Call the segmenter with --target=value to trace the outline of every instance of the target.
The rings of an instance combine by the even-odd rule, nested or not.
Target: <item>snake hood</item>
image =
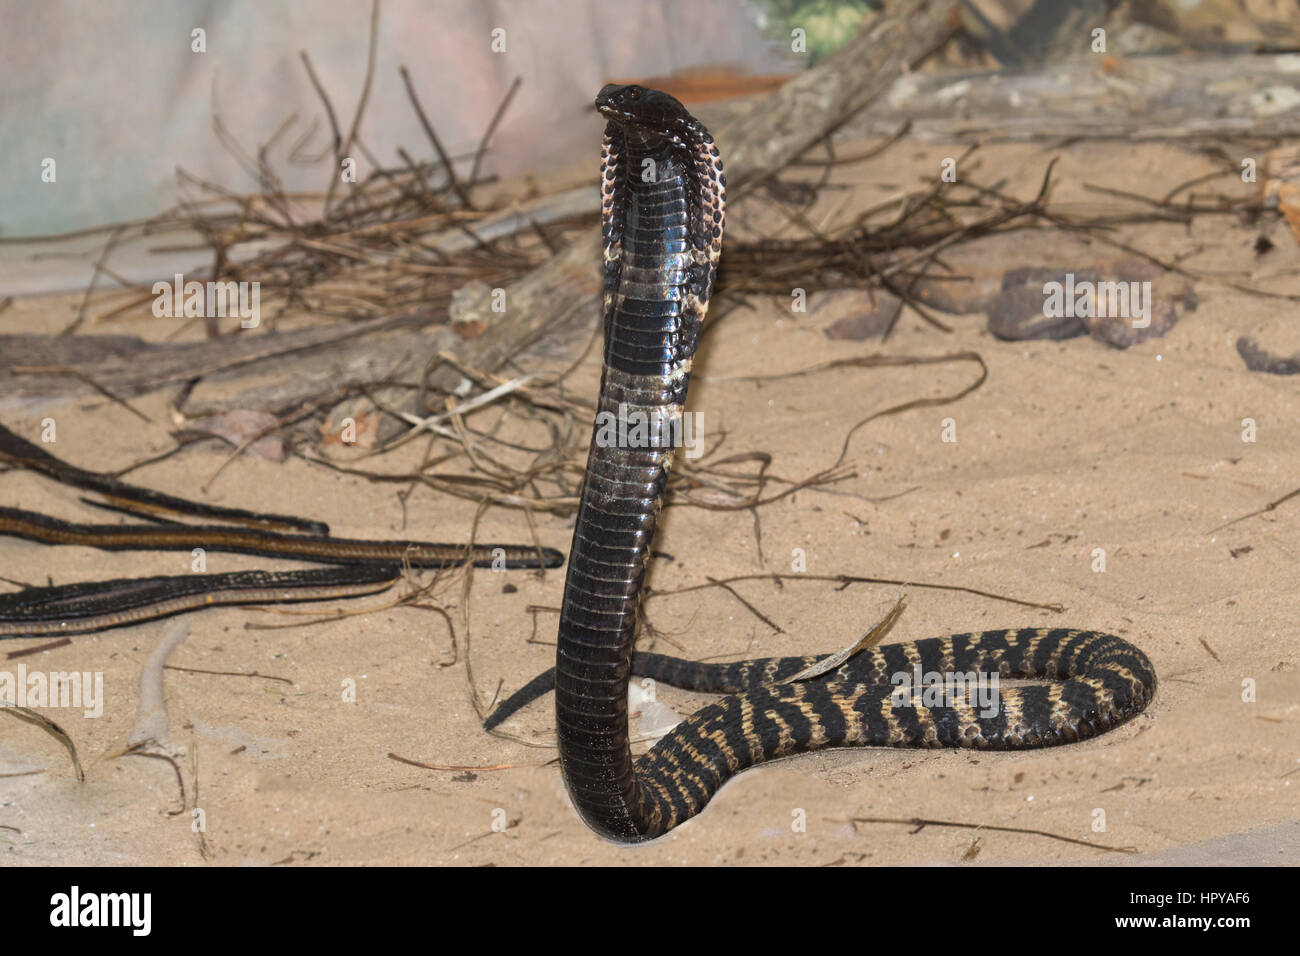
[[[665,140],[678,145],[690,145],[698,142],[707,132],[678,99],[664,92],[636,85],[606,84],[598,94],[594,103],[599,112],[629,135],[637,135],[645,141]]]

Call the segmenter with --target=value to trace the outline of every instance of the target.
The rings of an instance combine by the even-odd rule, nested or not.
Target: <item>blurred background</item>
[[[7,0],[0,7],[5,25],[0,71],[0,125],[8,143],[0,155],[0,235],[43,235],[153,215],[180,199],[177,169],[235,190],[255,186],[213,128],[218,117],[230,137],[251,153],[271,142],[267,155],[288,191],[319,188],[330,157],[330,127],[299,51],[305,51],[341,125],[350,124],[366,82],[371,6],[347,0],[298,3],[109,0],[91,5],[62,0],[39,5]],[[588,108],[596,90],[610,77],[662,75],[703,66],[733,65],[747,72],[791,73],[801,64],[764,37],[765,5],[721,0],[665,0],[510,2],[388,0],[381,7],[369,93],[359,135],[367,153],[384,163],[399,162],[399,145],[422,157],[430,149],[397,70],[405,65],[425,111],[448,152],[466,164],[516,76],[522,82],[497,132],[484,173],[502,175],[542,170],[598,136],[601,122]],[[38,173],[46,156],[57,161],[57,184],[44,189]],[[360,155],[362,177],[372,164]],[[691,29],[671,28],[689,18]]]
[[[591,99],[605,82],[638,82],[674,93],[715,133],[734,185],[758,177],[762,203],[734,206],[720,289],[734,296],[788,288],[773,262],[791,262],[788,247],[760,245],[805,219],[820,194],[830,216],[847,211],[826,177],[903,142],[914,158],[882,157],[879,204],[851,189],[865,206],[832,251],[822,231],[810,236],[800,281],[818,288],[899,292],[856,258],[864,248],[888,255],[934,242],[961,217],[928,198],[929,180],[913,163],[922,149],[941,148],[940,159],[1001,143],[1035,144],[1033,155],[1094,143],[1110,158],[1139,140],[1179,144],[1154,177],[1161,181],[1189,158],[1249,187],[1242,196],[1199,199],[1200,210],[1266,224],[1254,241],[1257,256],[1272,246],[1277,212],[1300,240],[1300,153],[1292,148],[1300,112],[1300,4],[1292,0],[622,0],[387,0],[299,3],[125,0],[32,4],[0,0],[0,132],[0,316],[7,312],[9,364],[60,367],[90,362],[70,336],[130,331],[151,341],[208,340],[325,321],[427,322],[471,336],[481,330],[484,289],[522,282],[563,249],[582,262],[599,212],[595,152],[602,126]],[[151,285],[177,276],[258,285],[267,322],[244,325],[224,313],[159,323]],[[1064,209],[1101,230],[1101,195],[1074,175],[1062,183]],[[985,300],[958,301],[918,276],[901,296],[913,308],[942,304],[955,314],[985,309]],[[1134,168],[1108,189],[1141,203],[1152,173]],[[990,202],[1009,182],[1004,176],[962,202],[970,212]],[[871,31],[906,22],[908,37],[880,44]],[[17,299],[66,293],[68,301],[17,309]],[[1191,210],[1168,208],[1179,186],[1158,217],[1182,221]],[[999,273],[981,280],[997,293],[1008,280]],[[1038,189],[1037,174],[1015,177],[1021,189]],[[1243,155],[1260,168],[1247,180],[1240,174]],[[535,289],[561,288],[537,273]],[[146,387],[119,367],[124,386]],[[907,220],[918,209],[934,221]]]
[[[233,144],[250,156],[262,148],[287,192],[318,189],[332,167],[331,134],[321,94],[327,97],[345,135],[366,90],[365,109],[357,128],[361,176],[378,164],[399,164],[398,146],[427,159],[429,145],[398,73],[404,65],[432,126],[453,158],[466,169],[489,121],[516,81],[520,82],[482,163],[484,176],[542,175],[586,149],[600,127],[588,104],[607,79],[675,77],[674,91],[689,103],[768,90],[850,40],[872,9],[866,0],[553,0],[541,3],[503,0],[389,0],[382,5],[370,49],[372,7],[358,2],[260,3],[253,0],[102,0],[94,5],[61,0],[38,4],[2,0],[0,47],[0,239],[42,236],[153,216],[181,200],[199,179],[238,192],[257,185]],[[1115,53],[1134,54],[1181,48],[1297,47],[1300,6],[1292,0],[967,0],[958,11],[966,37],[943,55],[970,65],[1021,67],[1088,54],[1076,40],[1079,28],[1098,21],[1108,27]],[[0,273],[0,292],[21,294],[66,287],[76,273],[77,259],[16,262],[10,250]],[[55,160],[56,183],[41,181],[44,160]],[[316,91],[302,54],[307,54],[322,89]],[[791,30],[803,31],[800,52],[792,51]]]

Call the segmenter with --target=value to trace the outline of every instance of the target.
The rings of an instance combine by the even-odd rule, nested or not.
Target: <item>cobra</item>
[[[1145,654],[1119,637],[1091,630],[1045,629],[996,630],[871,648],[815,679],[777,684],[819,660],[814,656],[709,665],[633,652],[642,583],[673,456],[671,444],[653,442],[627,448],[593,439],[585,472],[563,597],[554,680],[560,763],[565,786],[583,821],[607,839],[629,843],[655,839],[701,811],[723,782],[746,767],[803,751],[836,746],[955,747],[1010,749],[1052,746],[1092,737],[1138,714],[1153,697],[1157,678]],[[692,364],[721,256],[726,184],[718,149],[708,131],[673,96],[643,87],[607,85],[595,101],[607,121],[602,156],[605,354],[597,413],[676,422],[684,411]],[[633,671],[693,689],[728,694],[681,722],[639,759],[631,755],[626,688]],[[1004,688],[993,710],[953,701],[928,706],[919,695],[900,701],[890,677],[920,672],[979,672],[1019,678],[1053,678],[1054,682]]]

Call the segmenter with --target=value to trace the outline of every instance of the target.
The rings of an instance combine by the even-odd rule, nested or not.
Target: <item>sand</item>
[[[1049,625],[1111,629],[1144,649],[1161,678],[1154,704],[1130,724],[1081,745],[1014,754],[847,749],[804,755],[746,772],[725,786],[703,813],[654,844],[626,850],[586,830],[568,804],[556,765],[549,697],[505,724],[519,742],[482,733],[470,692],[507,694],[553,662],[555,614],[527,609],[559,605],[564,572],[474,574],[467,633],[459,578],[436,590],[458,629],[454,646],[442,617],[427,610],[390,607],[306,627],[248,629],[303,620],[238,608],[195,613],[168,666],[267,675],[259,678],[164,670],[168,750],[181,772],[161,760],[119,755],[135,732],[142,671],[172,624],[164,621],[88,636],[0,667],[104,673],[103,716],[47,710],[73,737],[87,772],[80,785],[60,744],[23,722],[0,721],[0,860],[7,864],[952,864],[1299,863],[1300,692],[1295,629],[1300,500],[1221,530],[1212,529],[1300,486],[1300,394],[1297,379],[1247,372],[1232,344],[1244,333],[1286,353],[1300,349],[1296,306],[1198,280],[1198,304],[1164,337],[1120,351],[1090,339],[1013,343],[994,340],[980,315],[953,317],[945,335],[906,311],[884,352],[925,356],[973,349],[988,363],[988,382],[959,403],[881,418],[859,432],[848,449],[857,477],[761,508],[761,544],[751,513],[669,507],[661,527],[651,584],[664,591],[728,575],[790,570],[794,549],[804,549],[809,574],[843,573],[960,586],[1067,608],[1062,614],[955,591],[908,588],[909,606],[887,641],[987,628]],[[764,298],[724,319],[706,338],[690,400],[710,436],[726,433],[725,452],[768,451],[775,475],[799,480],[835,462],[847,429],[870,413],[907,400],[955,393],[975,378],[971,363],[878,370],[846,369],[774,382],[723,381],[758,370],[775,373],[881,350],[880,341],[834,341],[823,333],[828,312],[791,315],[786,299]],[[213,478],[229,451],[210,441],[131,475],[137,483],[226,504],[321,517],[340,535],[465,541],[475,506],[418,489],[402,507],[395,485],[375,485],[292,458],[282,464],[242,457]],[[811,581],[736,585],[778,632],[717,588],[655,599],[649,611],[663,637],[640,646],[698,658],[725,659],[838,650],[886,611],[898,586],[836,586]],[[108,471],[169,448],[167,393],[135,400],[152,425],[97,397],[4,423],[31,436],[47,414],[58,421],[57,455]],[[1268,257],[1256,260],[1250,248],[1258,229],[1223,217],[1194,224],[1129,227],[1122,237],[1164,256],[1190,250],[1188,269],[1267,271],[1271,289],[1300,294],[1300,248],[1282,228]],[[1094,210],[1114,201],[1082,190],[1083,181],[1150,193],[1210,168],[1172,147],[1082,143],[1060,150],[1061,201]],[[108,554],[1,539],[0,576],[34,583],[188,571],[188,555]],[[908,145],[837,177],[862,208],[904,187],[953,150]],[[1025,234],[952,253],[956,268],[1072,263],[1078,246]],[[103,521],[50,481],[12,472],[0,478],[0,503]],[[1034,146],[987,149],[981,176],[1006,175],[1017,194],[1032,195],[1048,155]],[[75,310],[78,296],[18,300],[0,318],[1,331],[57,330]],[[494,509],[481,523],[479,538],[525,539],[521,514]],[[572,519],[538,515],[541,543],[568,550]],[[660,686],[658,700],[686,715],[708,698]],[[374,464],[395,473],[418,465],[414,443]],[[124,318],[112,330],[159,338],[157,319]],[[209,571],[269,565],[264,559],[209,555]],[[595,396],[598,361],[590,356],[570,384]],[[865,817],[947,820],[957,827],[854,822]],[[337,604],[351,612],[385,604],[381,597]],[[566,346],[539,366],[570,360],[581,344]],[[479,769],[431,771],[388,756],[426,763]],[[0,644],[0,654],[41,643],[27,639]],[[941,441],[944,418],[954,420],[957,442]],[[1256,421],[1257,441],[1243,442],[1244,418]],[[1080,842],[981,826],[1043,831]]]

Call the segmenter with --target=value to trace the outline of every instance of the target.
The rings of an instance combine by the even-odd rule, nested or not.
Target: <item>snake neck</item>
[[[685,379],[698,335],[698,327],[683,305],[690,292],[689,272],[693,259],[687,234],[689,226],[687,172],[679,156],[667,146],[652,146],[628,140],[623,183],[615,213],[621,223],[618,281],[607,307],[605,367],[647,379],[647,385],[669,376],[681,382],[676,398],[680,404],[685,398]]]
[[[618,212],[622,226],[619,280],[607,304],[604,367],[595,428],[580,500],[558,634],[556,700],[561,768],[577,809],[588,825],[606,837],[627,843],[657,835],[657,813],[638,786],[629,742],[627,692],[642,583],[666,484],[687,389],[698,321],[683,308],[689,288],[688,197],[684,165],[668,149],[628,142],[626,155],[626,183]]]

